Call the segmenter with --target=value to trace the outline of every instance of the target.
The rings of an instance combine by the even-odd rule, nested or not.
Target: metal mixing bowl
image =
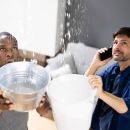
[[[28,111],[36,108],[40,102],[44,94],[46,89],[45,89],[48,84],[50,80],[50,76],[46,69],[43,67],[39,65],[32,63],[34,62],[28,62],[23,61],[19,62],[15,62],[11,63],[5,65],[0,68],[0,75],[1,73],[0,80],[0,86],[3,92],[3,94],[5,97],[10,99],[10,101],[14,103],[14,110],[19,111]]]

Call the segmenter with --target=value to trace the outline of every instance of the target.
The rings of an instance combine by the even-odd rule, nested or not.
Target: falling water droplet
[[[23,61],[26,61],[26,58],[27,52],[24,48],[23,53]]]

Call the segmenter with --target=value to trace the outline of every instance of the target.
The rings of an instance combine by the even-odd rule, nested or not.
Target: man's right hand
[[[103,66],[109,62],[112,58],[113,57],[103,60],[102,62],[100,58],[100,53],[103,53],[109,49],[105,47],[106,48],[100,48],[102,49],[98,50],[94,57],[92,61],[93,64],[98,66],[99,67]]]
[[[104,52],[108,49],[106,48],[101,48],[101,49],[97,51],[90,65],[86,71],[85,74],[86,76],[93,75],[94,75],[97,70],[101,67],[108,63],[112,58],[109,58],[105,60],[101,61],[100,57],[100,53]]]
[[[2,112],[6,111],[11,110],[13,105],[12,104],[9,100],[3,97],[2,92],[0,89],[0,112]]]

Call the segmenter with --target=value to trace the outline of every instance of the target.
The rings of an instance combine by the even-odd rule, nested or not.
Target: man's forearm
[[[93,75],[95,74],[99,67],[95,66],[97,65],[91,64],[87,70],[86,70],[85,74],[86,76]]]
[[[122,113],[120,114],[127,112],[128,110],[128,108],[125,103],[123,99],[116,96],[112,94],[105,91],[103,93],[98,96],[101,100],[102,100],[107,104],[113,108],[113,109],[119,113]]]

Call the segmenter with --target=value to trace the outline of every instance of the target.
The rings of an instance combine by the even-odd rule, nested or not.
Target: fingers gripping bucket
[[[52,81],[49,86],[47,91],[49,99],[52,109],[54,118],[56,122],[57,128],[59,130],[88,130],[90,126],[91,122],[92,114],[94,110],[97,100],[95,97],[96,90],[92,89],[89,85],[86,77],[82,75],[71,74],[67,74],[62,76],[61,76],[53,80]]]

